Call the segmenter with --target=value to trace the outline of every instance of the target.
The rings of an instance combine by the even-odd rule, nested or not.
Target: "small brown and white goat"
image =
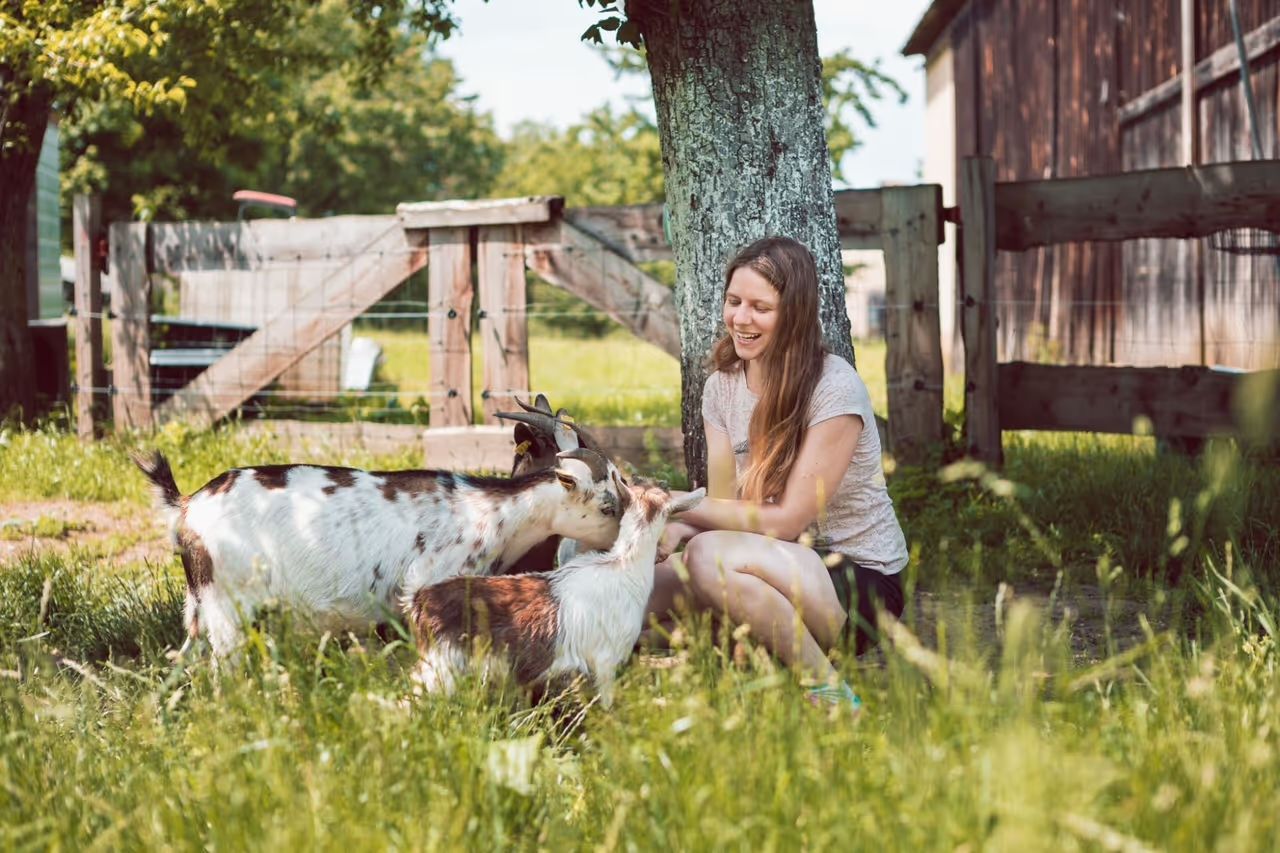
[[[663,488],[627,485],[615,475],[624,510],[619,533],[611,551],[582,554],[552,571],[500,577],[456,578],[419,589],[414,595],[410,615],[422,655],[415,677],[428,692],[449,693],[456,687],[456,677],[470,665],[477,664],[485,671],[505,671],[536,696],[566,676],[589,675],[603,706],[611,705],[616,668],[629,656],[643,626],[643,618],[652,588],[657,544],[669,515],[693,508],[705,494],[704,488],[675,499]]]
[[[338,630],[367,627],[399,615],[416,589],[454,576],[496,574],[552,532],[575,538],[597,548],[608,548],[616,538],[621,512],[615,467],[600,455],[581,449],[561,454],[558,467],[511,478],[470,476],[439,470],[374,471],[309,465],[272,465],[228,470],[188,497],[180,493],[167,460],[161,454],[133,459],[151,482],[184,566],[187,583],[185,621],[190,638],[205,633],[217,658],[231,651],[239,643],[241,623],[265,604],[273,601],[311,616],[320,626]]]

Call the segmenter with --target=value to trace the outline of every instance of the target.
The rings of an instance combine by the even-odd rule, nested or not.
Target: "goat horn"
[[[495,417],[527,424],[546,434],[553,435],[557,422],[554,417],[548,414],[534,411],[526,412],[496,412]]]
[[[558,458],[565,459],[576,459],[585,463],[588,467],[591,473],[593,481],[598,482],[608,479],[609,473],[609,466],[608,461],[601,453],[585,448],[579,447],[569,450],[563,451],[557,454]]]
[[[554,440],[558,449],[562,451],[576,449],[582,445],[575,427],[569,423],[558,419],[553,416],[538,412],[496,412],[495,416],[501,418],[527,424],[539,432]]]

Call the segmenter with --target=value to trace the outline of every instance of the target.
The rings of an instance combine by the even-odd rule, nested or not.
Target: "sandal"
[[[824,684],[817,685],[807,689],[807,698],[811,704],[818,706],[822,704],[844,706],[855,716],[861,712],[863,704],[860,698],[846,681],[841,681],[836,685]]]

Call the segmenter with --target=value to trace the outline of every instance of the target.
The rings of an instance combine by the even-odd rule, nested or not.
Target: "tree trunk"
[[[50,114],[50,100],[38,92],[21,96],[9,102],[0,131],[0,226],[0,418],[19,411],[24,420],[33,414],[35,398],[33,352],[28,328],[27,267],[28,211],[35,185],[37,161]]]
[[[811,0],[628,0],[627,13],[644,35],[661,140],[671,241],[676,265],[676,303],[681,326],[682,412],[687,470],[693,483],[705,483],[706,447],[701,414],[701,395],[707,372],[707,357],[721,329],[724,265],[737,249],[764,235],[786,235],[804,242],[815,255],[821,288],[820,316],[824,337],[831,351],[853,362],[821,95],[821,67]]]

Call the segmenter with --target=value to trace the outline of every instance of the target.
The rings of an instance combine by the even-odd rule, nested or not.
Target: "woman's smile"
[[[768,280],[751,268],[743,266],[737,269],[733,274],[726,292],[723,308],[723,320],[732,337],[736,355],[745,361],[757,358],[766,350],[778,321],[779,293]]]

